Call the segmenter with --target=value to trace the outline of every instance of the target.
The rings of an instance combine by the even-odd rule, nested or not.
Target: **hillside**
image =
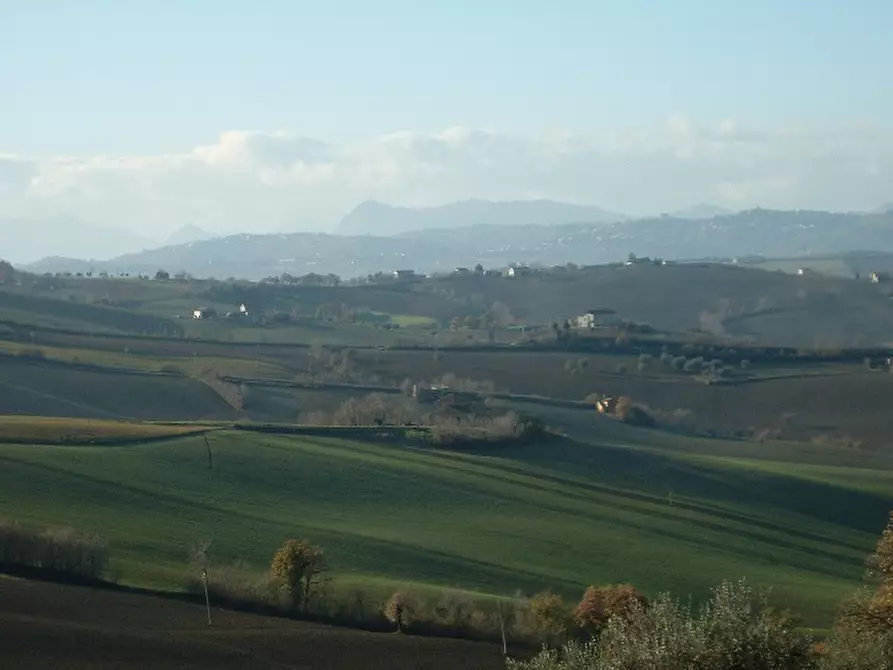
[[[341,234],[354,235],[361,234],[386,235],[431,229],[453,229],[479,225],[503,226],[576,224],[583,223],[606,223],[625,220],[629,217],[593,206],[562,203],[548,200],[497,202],[478,200],[469,200],[436,207],[416,208],[392,206],[372,201],[364,202],[343,218],[336,231]]]
[[[433,452],[325,438],[265,436],[228,431],[211,434],[214,468],[208,471],[205,443],[197,436],[134,447],[0,446],[0,511],[34,524],[69,524],[105,535],[111,543],[114,571],[126,582],[176,588],[186,577],[186,551],[200,537],[214,540],[214,559],[225,565],[239,559],[261,571],[285,536],[309,537],[326,548],[340,584],[379,589],[376,584],[416,583],[507,594],[550,587],[575,598],[588,583],[634,582],[650,593],[665,589],[698,596],[723,578],[746,576],[761,586],[775,586],[776,596],[806,616],[811,625],[828,625],[838,599],[860,581],[862,564],[893,501],[891,464],[849,453],[845,465],[831,465],[820,448],[815,456],[777,444],[770,459],[755,455],[733,443],[685,440],[617,427],[592,417],[586,443],[568,440],[488,453]]]
[[[893,252],[893,213],[837,213],[817,211],[781,211],[756,209],[722,216],[683,218],[668,216],[632,221],[544,225],[517,218],[500,225],[481,223],[463,228],[463,235],[456,235],[453,225],[392,235],[378,230],[362,230],[364,234],[336,235],[301,233],[282,235],[238,235],[121,256],[101,264],[62,259],[46,259],[27,268],[37,272],[104,270],[115,273],[154,273],[158,268],[188,272],[199,277],[239,277],[254,280],[287,272],[295,275],[335,273],[347,278],[407,268],[426,273],[482,264],[488,267],[503,267],[513,262],[552,266],[571,262],[582,266],[623,261],[629,253],[669,259],[726,258],[750,256],[789,257],[832,254],[860,249]]]
[[[519,321],[534,324],[567,319],[594,307],[613,307],[621,318],[650,325],[663,331],[682,332],[698,329],[722,337],[744,338],[759,342],[804,347],[838,347],[887,343],[893,330],[893,308],[883,287],[860,281],[816,275],[798,276],[716,264],[684,264],[660,266],[648,263],[632,266],[600,266],[569,273],[511,279],[454,276],[433,282],[433,286],[445,287],[460,296],[482,295],[481,304],[489,306],[496,302],[506,305]]]

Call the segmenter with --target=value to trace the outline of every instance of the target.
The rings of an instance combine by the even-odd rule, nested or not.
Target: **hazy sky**
[[[731,206],[870,208],[893,199],[893,39],[893,1],[817,0],[488,1],[462,2],[211,0],[0,0],[0,217],[66,213],[156,236],[189,222],[223,231],[326,228],[364,198],[403,204],[436,204],[454,199],[552,197],[635,213],[656,212],[705,201]]]

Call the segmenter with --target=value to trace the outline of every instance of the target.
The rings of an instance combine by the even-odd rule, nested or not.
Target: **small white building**
[[[508,267],[504,272],[504,276],[512,278],[522,276],[527,276],[531,274],[531,270],[528,266],[518,265],[513,264]]]
[[[240,304],[239,311],[240,315],[244,316],[248,316],[249,315],[249,311],[245,303],[241,303],[243,304]]]
[[[571,323],[575,327],[581,329],[590,329],[607,326],[615,325],[620,322],[614,310],[605,308],[606,309],[592,309],[580,316],[574,318]]]

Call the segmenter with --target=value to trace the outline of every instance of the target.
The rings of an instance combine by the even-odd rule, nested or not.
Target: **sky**
[[[469,198],[506,199],[549,198],[596,205],[632,214],[652,214],[706,201],[729,207],[869,209],[893,200],[893,39],[893,4],[886,0],[752,0],[746,3],[711,0],[526,1],[268,0],[0,0],[0,219],[67,216],[156,238],[188,223],[223,232],[331,230],[342,216],[365,199],[419,207]]]

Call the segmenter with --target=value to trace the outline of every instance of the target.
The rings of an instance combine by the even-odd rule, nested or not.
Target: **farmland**
[[[379,619],[382,602],[398,588],[435,598],[454,593],[481,603],[516,602],[547,589],[574,603],[589,584],[633,583],[650,597],[664,591],[700,600],[721,580],[745,577],[757,587],[772,587],[773,601],[802,615],[806,627],[828,630],[840,600],[862,582],[863,564],[893,503],[893,453],[889,448],[886,400],[893,388],[884,342],[892,315],[884,288],[841,278],[796,276],[733,267],[644,265],[594,268],[542,277],[449,276],[408,283],[350,286],[283,286],[235,282],[52,278],[20,282],[0,300],[0,515],[37,530],[70,526],[108,541],[109,577],[123,585],[182,595],[197,578],[188,555],[198,541],[211,541],[212,572],[262,581],[275,551],[286,538],[306,538],[325,549],[334,601],[362,592]],[[540,420],[548,432],[535,440],[447,448],[407,437],[463,412],[489,417],[508,412]],[[344,432],[294,423],[333,416],[345,402],[362,400],[374,390],[408,412],[385,440],[360,428]],[[597,414],[593,398],[623,396],[648,413],[655,425],[643,429]],[[406,394],[415,382],[438,384],[473,396],[466,409],[414,400]],[[616,309],[620,323],[584,333],[558,323],[599,304]],[[253,620],[272,650],[318,631],[266,620]],[[190,633],[184,645],[243,648],[244,638],[227,629],[213,642]],[[218,309],[220,319],[185,319],[198,304]],[[94,644],[105,645],[115,629],[99,622]],[[251,305],[251,317],[222,316],[241,302]],[[345,653],[369,640],[344,631]],[[40,623],[36,637],[58,635]]]
[[[618,433],[612,421],[591,419],[587,442],[568,439],[493,453],[452,453],[332,439],[220,431],[210,434],[215,463],[209,471],[203,439],[189,436],[135,446],[63,447],[4,444],[0,449],[0,507],[32,525],[75,525],[87,531],[101,531],[111,543],[114,572],[122,582],[177,590],[187,581],[189,545],[202,537],[213,541],[215,559],[223,565],[244,560],[244,569],[261,572],[285,536],[309,537],[326,548],[340,583],[351,585],[370,583],[380,590],[404,584],[504,595],[552,588],[573,598],[589,583],[634,582],[651,594],[665,589],[701,597],[709,587],[730,575],[774,587],[777,597],[806,616],[810,625],[827,626],[839,598],[859,582],[862,563],[893,500],[893,466],[870,458],[845,466],[828,464],[829,449],[816,448],[792,461],[758,457],[718,441],[700,441],[691,452],[680,439],[651,432],[641,447],[628,429]]]
[[[505,667],[497,647],[471,642],[376,634],[215,610],[213,628],[207,625],[204,608],[192,604],[140,595],[0,578],[0,647],[4,664],[25,670],[40,670],[50,667],[60,670],[87,668],[106,670],[248,667],[260,669],[289,667],[304,670],[357,667],[384,670],[395,667],[451,670],[456,667],[497,668]]]

